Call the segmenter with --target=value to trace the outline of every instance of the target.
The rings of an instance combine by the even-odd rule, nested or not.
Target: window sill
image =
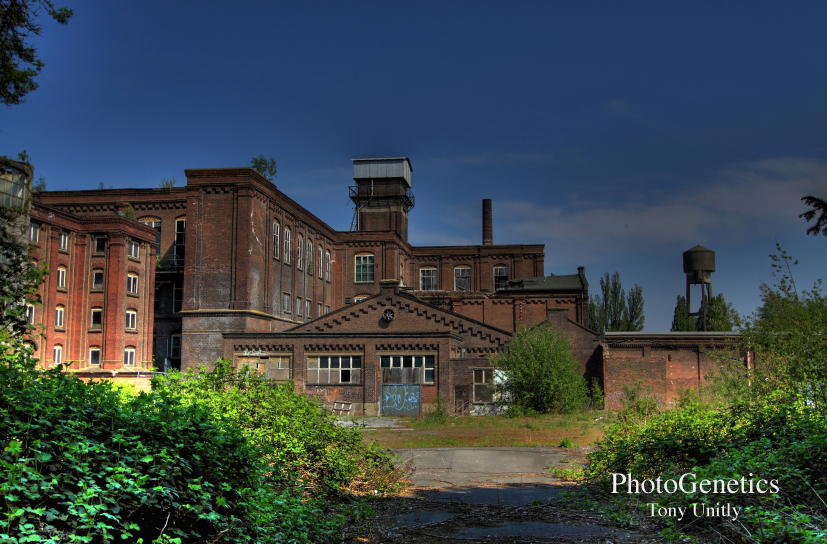
[[[128,260],[134,262],[136,262],[140,263],[140,257],[136,257],[128,256]]]
[[[137,293],[128,292],[126,293],[128,297],[137,298],[139,298],[139,294]]]
[[[136,329],[125,329],[125,333],[128,334],[138,334],[139,331]]]
[[[86,331],[89,333],[100,333],[104,330],[101,328],[91,328]]]
[[[56,291],[61,293],[65,293],[67,292],[67,288],[65,287],[58,287],[57,286]]]
[[[375,280],[365,280],[361,281],[354,281],[354,284],[368,284],[375,283]]]
[[[68,249],[58,249],[59,253],[66,254],[68,255],[69,253]]]
[[[54,330],[54,332],[59,333],[65,333],[66,331],[65,327],[55,327]]]
[[[96,287],[91,289],[90,288],[90,292],[101,292],[101,294],[104,290],[103,287]]]

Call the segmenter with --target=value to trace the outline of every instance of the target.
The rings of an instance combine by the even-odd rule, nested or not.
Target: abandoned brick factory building
[[[409,159],[355,159],[349,195],[356,209],[351,231],[337,231],[284,194],[272,183],[250,168],[186,170],[187,186],[158,189],[119,189],[36,193],[32,208],[30,234],[34,256],[51,270],[42,289],[43,306],[32,310],[31,320],[46,333],[36,354],[46,366],[61,363],[82,376],[136,377],[156,366],[198,368],[224,357],[256,369],[277,380],[290,380],[342,414],[385,414],[418,413],[442,397],[456,413],[483,409],[491,400],[492,368],[487,357],[504,349],[519,322],[531,326],[547,320],[567,334],[587,378],[596,377],[612,392],[623,382],[639,377],[634,368],[655,372],[664,397],[671,394],[669,374],[691,375],[665,359],[638,359],[623,365],[621,340],[608,367],[597,334],[588,328],[588,283],[582,266],[572,275],[545,277],[543,245],[494,245],[491,200],[483,200],[482,245],[416,248],[408,243],[408,214],[414,206]],[[626,350],[640,355],[648,350],[631,339]],[[694,364],[700,369],[700,351]]]

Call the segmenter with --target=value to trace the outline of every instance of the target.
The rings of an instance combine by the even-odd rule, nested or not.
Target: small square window
[[[95,244],[94,253],[104,253],[106,249],[106,237],[102,236],[95,237]]]
[[[137,311],[127,310],[126,313],[126,321],[125,328],[131,330],[136,329],[137,315]]]
[[[91,348],[89,352],[89,364],[93,366],[100,366],[100,348]]]
[[[59,250],[62,251],[68,251],[68,233],[64,232],[60,232],[59,237]]]
[[[128,241],[128,257],[135,259],[139,259],[139,254],[140,246],[138,242],[132,241]]]
[[[138,294],[138,276],[130,274],[127,278],[127,293],[132,294]]]
[[[91,314],[91,329],[102,329],[102,309],[92,309]]]
[[[102,290],[104,285],[104,271],[98,270],[93,272],[93,279],[92,290]]]

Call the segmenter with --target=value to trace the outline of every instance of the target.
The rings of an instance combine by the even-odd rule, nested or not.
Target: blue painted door
[[[381,403],[383,416],[419,417],[421,409],[421,384],[382,384],[382,399]]]

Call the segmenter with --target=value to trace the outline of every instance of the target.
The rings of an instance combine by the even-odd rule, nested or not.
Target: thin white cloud
[[[576,256],[581,263],[605,261],[606,257],[647,252],[674,244],[690,247],[696,244],[714,244],[715,240],[741,241],[784,234],[798,229],[804,232],[806,224],[798,216],[805,208],[799,199],[806,194],[827,194],[827,163],[800,158],[782,158],[735,164],[722,169],[710,178],[684,185],[679,190],[653,196],[648,200],[632,194],[622,201],[585,200],[580,196],[573,207],[570,202],[544,207],[537,203],[518,200],[498,203],[495,221],[498,237],[502,242],[531,240],[547,244],[547,254],[563,253]]]

